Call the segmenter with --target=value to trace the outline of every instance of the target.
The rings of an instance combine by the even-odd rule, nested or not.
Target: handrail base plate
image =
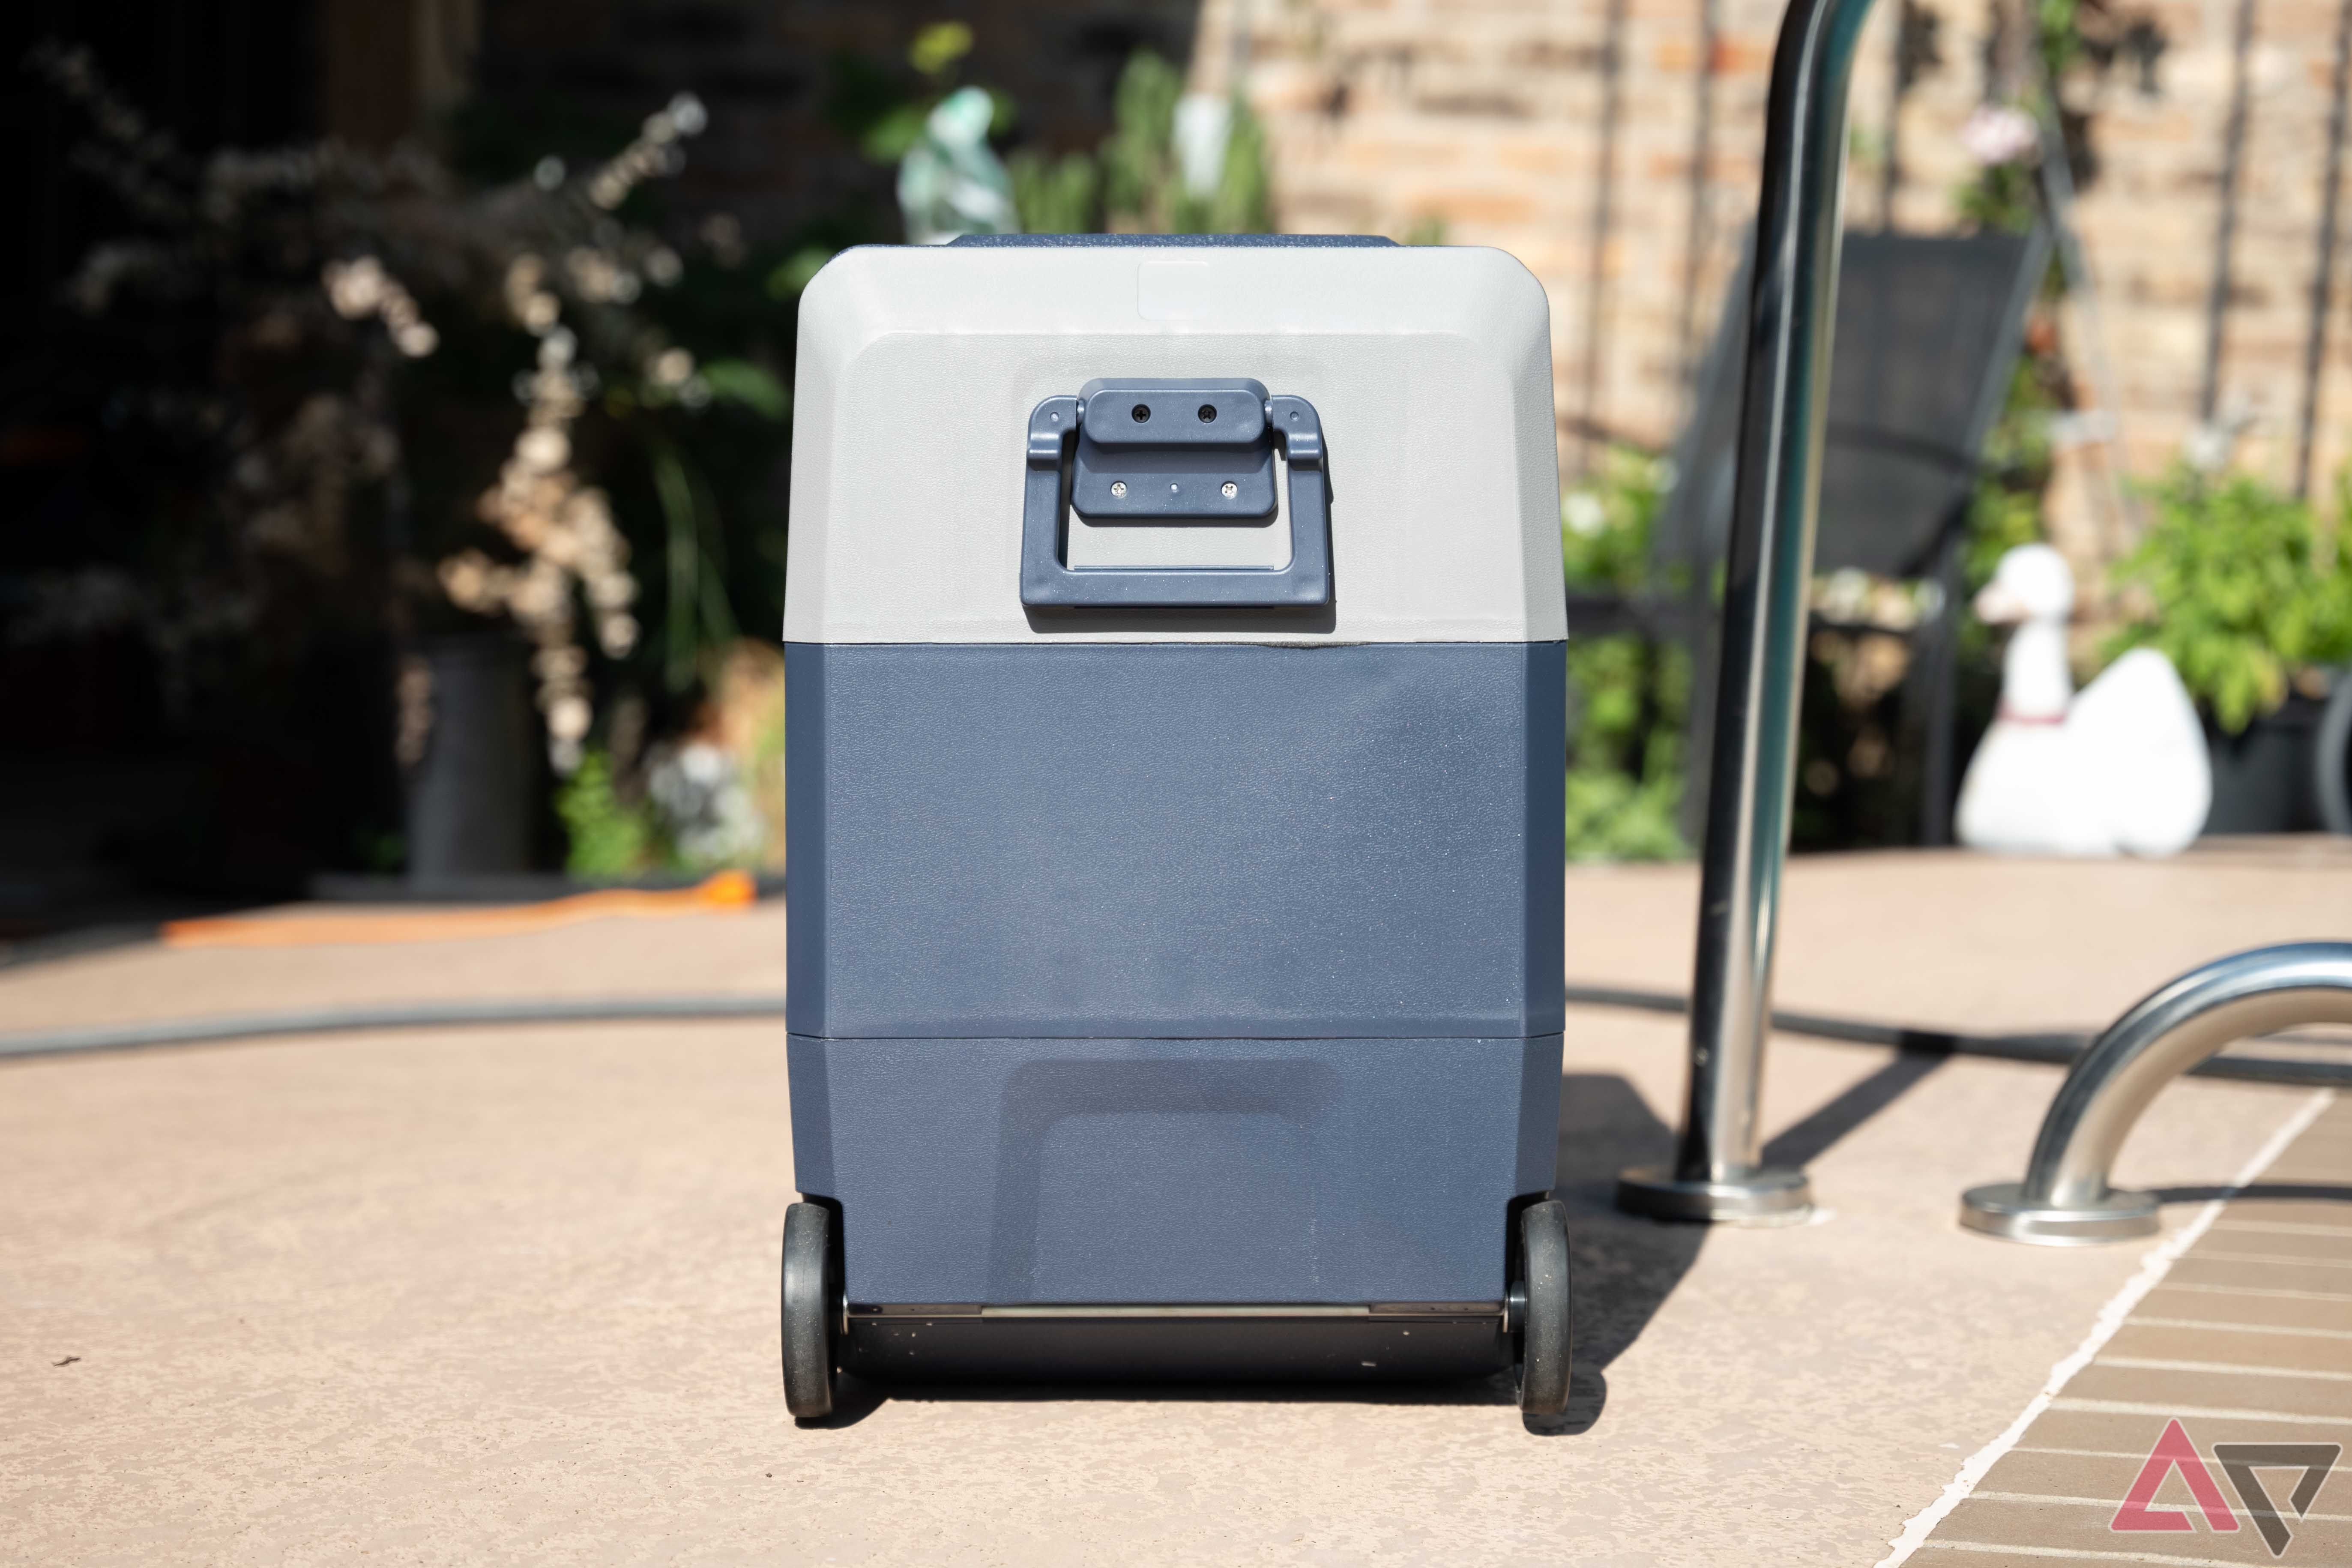
[[[1998,1238],[2050,1247],[2095,1246],[2156,1235],[2160,1227],[2158,1198],[2152,1193],[2114,1190],[2095,1204],[2061,1205],[2027,1202],[2021,1183],[1984,1184],[1964,1193],[1958,1216],[1962,1228]]]
[[[1803,1225],[1811,1218],[1812,1207],[1809,1180],[1801,1169],[1758,1168],[1719,1182],[1679,1178],[1671,1165],[1627,1169],[1619,1178],[1616,1195],[1618,1206],[1627,1212],[1662,1220],[1735,1224],[1760,1227]]]

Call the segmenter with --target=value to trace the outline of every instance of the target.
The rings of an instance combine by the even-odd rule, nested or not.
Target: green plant
[[[1114,100],[1115,128],[1094,153],[1073,153],[1055,159],[1031,148],[1013,153],[1007,163],[1022,229],[1031,233],[1076,233],[1108,227],[1144,233],[1257,233],[1271,228],[1271,192],[1263,128],[1243,100],[1186,101],[1181,74],[1160,56],[1144,49],[1131,57],[1122,73]],[[1181,123],[1187,113],[1201,116],[1189,138]]]
[[[656,647],[673,672],[733,635],[722,489],[741,533],[761,529],[778,424],[789,411],[768,303],[731,279],[743,248],[733,219],[707,219],[693,242],[662,224],[652,184],[677,170],[709,117],[698,99],[679,93],[608,154],[575,168],[558,156],[462,151],[449,159],[409,142],[379,155],[331,142],[189,157],[115,92],[86,49],[49,43],[28,62],[91,127],[78,162],[98,173],[124,205],[122,230],[90,248],[69,287],[90,339],[199,345],[203,352],[121,363],[111,398],[183,452],[181,506],[140,508],[170,552],[144,573],[161,613],[152,639],[167,667],[240,659],[247,668],[211,679],[223,706],[248,706],[271,657],[296,663],[306,642],[365,635],[399,647],[421,634],[512,622],[534,643],[533,670],[557,772],[581,757],[601,698]],[[668,594],[648,604],[639,571],[648,553],[667,568]],[[497,184],[474,184],[455,171],[492,165],[509,160]],[[423,734],[422,716],[404,711],[401,733]],[[452,129],[496,129],[479,111]],[[656,515],[663,551],[644,549]]]
[[[2061,405],[2052,389],[2053,382],[2063,384],[2064,367],[2053,357],[2033,352],[2030,332],[2028,349],[2019,356],[2000,414],[1988,436],[1962,545],[1963,577],[1972,592],[1990,580],[2002,555],[2016,546],[2043,538],[2043,500],[2053,468],[2049,423]]]
[[[2060,130],[2068,160],[2090,173],[2087,119],[2069,114],[2058,87],[2081,67],[2102,74],[2116,54],[2119,37],[2102,31],[2095,43],[2084,31],[2087,12],[2109,21],[2113,14],[2103,5],[2084,5],[2081,0],[2026,0],[2022,19],[2030,31],[2029,56],[2038,58],[2010,101],[1989,101],[1979,108],[1960,133],[1961,142],[1979,165],[1976,174],[1954,191],[1954,204],[1960,219],[1978,229],[2024,232],[2042,216],[2036,166],[2042,155],[2042,117],[2046,112]],[[1999,32],[2014,27],[2021,18],[2005,11],[1993,24]]]
[[[1568,857],[1574,860],[1676,859],[1689,853],[1676,823],[1684,789],[1684,727],[1689,705],[1690,670],[1686,650],[1627,633],[1570,642],[1568,676],[1573,724],[1565,822]],[[1668,476],[1665,463],[1621,448],[1610,454],[1596,485],[1570,491],[1563,500],[1562,543],[1567,583],[1574,586],[1631,595],[1652,585],[1650,541]]]
[[[1113,130],[1095,149],[1055,153],[1034,146],[1017,148],[1003,159],[1020,231],[1035,234],[1097,232],[1106,228],[1150,233],[1264,233],[1271,228],[1271,198],[1264,130],[1244,100],[1186,100],[1181,71],[1147,48],[1129,57],[1114,92]],[[975,40],[968,25],[947,21],[919,31],[906,57],[914,74],[846,52],[835,58],[824,110],[832,126],[876,163],[897,163],[922,141],[928,117],[957,86]],[[768,291],[778,300],[793,299],[835,249],[818,245],[799,250],[767,277]],[[984,88],[993,108],[987,136],[994,143],[1015,132],[1018,108],[1005,93]],[[1190,116],[1191,137],[1179,126]]]
[[[1563,565],[1569,586],[1631,592],[1644,586],[1649,579],[1652,536],[1671,474],[1667,462],[1622,447],[1607,453],[1597,483],[1569,490],[1562,502]]]
[[[1629,635],[1617,635],[1570,645],[1569,682],[1579,716],[1566,783],[1567,857],[1573,860],[1658,860],[1682,858],[1689,853],[1677,825],[1685,784],[1683,728],[1689,702],[1689,660],[1685,649]]]
[[[1006,163],[1023,232],[1043,234],[1088,232],[1098,220],[1101,180],[1096,159],[1086,153],[1073,153],[1055,160],[1033,149],[1015,153]]]
[[[1690,852],[1677,822],[1683,791],[1681,776],[1638,781],[1620,770],[1572,768],[1566,778],[1566,834],[1569,860],[1589,862],[1661,861],[1686,858]]]
[[[878,163],[896,164],[923,137],[925,122],[933,109],[957,86],[961,66],[975,42],[971,27],[959,20],[929,24],[916,34],[905,57],[918,76],[911,87],[901,75],[848,52],[835,57],[825,111],[834,127],[856,142],[867,158]],[[1014,107],[1005,95],[992,92],[992,131],[1002,132],[1013,121]]]
[[[1953,200],[1956,215],[1967,226],[1979,231],[2021,233],[2030,230],[2040,213],[2033,167],[2028,163],[2011,161],[1982,165],[1972,177],[1956,190]]]
[[[2102,649],[2111,658],[2134,647],[2153,647],[2168,656],[2188,688],[2231,733],[2283,704],[2296,676],[2312,667],[2352,660],[2352,555],[2322,540],[2311,506],[2242,475],[2216,479],[2183,464],[2151,489],[2157,520],[2140,546],[2114,570],[2116,581],[2142,599],[2142,608]]]
[[[620,795],[611,758],[602,748],[588,749],[576,771],[557,788],[555,808],[566,829],[570,846],[565,868],[573,876],[593,879],[617,879],[646,870],[656,859],[656,837],[649,810],[644,802],[629,802]]]

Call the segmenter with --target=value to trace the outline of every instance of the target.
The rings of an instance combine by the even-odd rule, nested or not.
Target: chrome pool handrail
[[[2126,1011],[2074,1061],[2044,1117],[2023,1181],[1977,1187],[1963,1194],[1961,1226],[1994,1237],[2044,1245],[2084,1245],[2151,1235],[2159,1227],[2157,1194],[2113,1190],[2108,1180],[2117,1153],[2152,1100],[2168,1083],[2239,1039],[2315,1023],[2352,1024],[2352,942],[2305,942],[2259,948],[2223,957],[2174,979]]]
[[[1745,341],[1746,354],[1703,857],[1703,879],[1689,1042],[1691,1073],[1675,1164],[1624,1173],[1617,1189],[1622,1207],[1659,1217],[1774,1224],[1801,1222],[1811,1205],[1804,1173],[1759,1166],[1758,1107],[1782,869],[1786,857],[1841,233],[1840,189],[1846,145],[1847,92],[1857,45],[1874,0],[1792,0],[1775,47]]]

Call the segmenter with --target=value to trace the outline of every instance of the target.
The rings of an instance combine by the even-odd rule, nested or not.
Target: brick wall
[[[1193,60],[1196,86],[1222,89],[1239,71],[1270,129],[1285,227],[1404,233],[1435,218],[1450,241],[1501,246],[1525,260],[1551,295],[1564,461],[1573,472],[1591,428],[1663,445],[1682,417],[1685,369],[1713,326],[1755,199],[1764,96],[1780,5],[1773,0],[1721,0],[1710,61],[1697,0],[1205,0]],[[2162,469],[2199,420],[2225,139],[2232,93],[2237,0],[2157,0],[2108,19],[2110,33],[2143,19],[2163,41],[2145,85],[2137,56],[2068,74],[2063,99],[2090,116],[2092,152],[2078,216],[2098,293],[2128,470],[2143,479]],[[2231,289],[2217,382],[2217,412],[2245,426],[2239,461],[2282,484],[2293,478],[2339,0],[2257,0]],[[1974,172],[1957,133],[1971,110],[2023,68],[2017,20],[1984,0],[1929,0],[1939,63],[1928,64],[1902,100],[1893,216],[1898,226],[1931,232],[1953,227],[1952,192]],[[1848,221],[1882,222],[1896,0],[1881,0],[1855,79]],[[2323,493],[2352,449],[2352,308],[2341,277],[2321,396],[2314,488]],[[2104,552],[2090,453],[2074,451],[2062,464],[2053,526],[2079,557]],[[2090,363],[2085,317],[2070,309],[2060,324],[2079,377]],[[1612,16],[1619,43],[1613,136],[1606,65]],[[1605,231],[1601,222],[1604,141],[1611,170]],[[1702,89],[1713,125],[1699,149]]]
[[[761,5],[743,0],[483,0],[480,81],[494,93],[551,96],[629,121],[670,90],[692,86],[714,110],[683,185],[690,200],[733,208],[761,235],[860,204],[887,231],[891,180],[827,127],[824,103],[837,51],[895,62],[923,23],[961,16],[979,40],[964,77],[1006,89],[1024,106],[1023,137],[1059,150],[1091,145],[1108,130],[1112,83],[1131,49],[1145,45],[1190,61],[1195,87],[1219,91],[1239,77],[1270,128],[1283,227],[1406,234],[1434,218],[1451,241],[1502,246],[1527,262],[1551,294],[1564,461],[1574,473],[1597,431],[1662,446],[1681,420],[1687,368],[1711,333],[1755,200],[1764,93],[1781,0],[804,0]],[[2129,472],[2158,473],[2199,421],[2239,0],[2108,0],[2107,32],[2138,22],[2163,46],[2145,75],[2134,58],[2070,74],[2063,95],[2092,126],[2080,221],[2099,294]],[[2245,426],[2240,461],[2283,483],[2294,466],[2338,0],[2255,0],[2247,121],[2215,411]],[[1931,232],[1953,227],[1952,192],[1974,172],[1957,133],[1970,112],[2023,69],[2017,0],[1914,0],[1934,27],[1934,56],[1902,99],[1893,217],[1899,227]],[[1879,0],[1856,74],[1848,220],[1880,223],[1898,4]],[[2352,277],[2340,277],[2313,471],[2323,497],[2352,447]],[[2085,561],[2122,542],[2103,536],[2095,447],[2068,454],[2053,497],[2061,540]],[[2088,321],[2071,309],[2060,321],[2074,365],[2087,369]],[[1605,226],[1600,211],[1604,142],[1612,172]],[[1605,63],[1617,38],[1613,117]]]

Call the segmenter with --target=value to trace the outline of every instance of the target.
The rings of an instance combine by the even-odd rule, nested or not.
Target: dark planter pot
[[[2316,732],[2314,754],[2314,788],[2322,826],[2334,834],[2352,836],[2352,670],[2338,670]]]
[[[2339,678],[2331,702],[2293,694],[2279,710],[2252,721],[2239,735],[2226,734],[2207,717],[2206,732],[2213,775],[2213,803],[2204,831],[2210,835],[2352,830],[2352,824],[2339,820],[2345,810],[2342,795],[2347,763],[2344,714],[2352,711],[2352,683]]]
[[[529,698],[527,650],[518,640],[495,635],[428,639],[416,649],[430,674],[431,726],[421,760],[409,774],[406,810],[407,872],[412,882],[520,873],[530,867],[540,742],[539,726]]]

